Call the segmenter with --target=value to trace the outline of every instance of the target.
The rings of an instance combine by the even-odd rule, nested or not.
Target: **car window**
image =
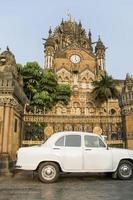
[[[87,136],[84,136],[84,139],[85,147],[96,147],[94,148],[99,147],[97,148],[102,147],[106,147],[104,143],[103,142],[99,137],[95,136],[87,135],[89,136],[85,135]]]
[[[56,141],[55,146],[64,146],[64,136],[60,138]]]
[[[65,145],[67,147],[80,147],[81,145],[81,136],[79,135],[68,135],[66,136]]]
[[[88,136],[90,135],[84,137],[85,147],[98,147],[98,138],[95,136]]]
[[[103,141],[99,138],[99,147],[106,147]]]

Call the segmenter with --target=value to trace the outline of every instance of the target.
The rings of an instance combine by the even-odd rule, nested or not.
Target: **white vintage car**
[[[133,174],[133,151],[127,149],[109,148],[102,138],[96,134],[83,132],[74,132],[61,132],[53,134],[46,142],[42,144],[37,146],[27,147],[23,147],[18,150],[17,155],[17,159],[16,168],[24,170],[34,170],[38,172],[39,179],[43,182],[49,183],[56,181],[59,176],[60,172],[84,172],[103,173],[107,172],[111,174],[115,177],[121,179],[126,180],[131,178]]]

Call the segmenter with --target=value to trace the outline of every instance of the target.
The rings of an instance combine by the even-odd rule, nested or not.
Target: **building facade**
[[[125,137],[126,135],[126,145],[128,148],[132,148],[133,150],[133,76],[132,76],[128,74],[127,74],[122,91],[122,96],[120,104],[122,113],[122,122],[124,123],[122,123],[124,127],[124,130],[126,134]]]
[[[21,81],[18,76],[17,68],[15,58],[11,51],[10,51],[8,47],[7,50],[1,53],[0,56],[0,175],[6,175],[10,173],[9,169],[13,163],[13,162],[16,158],[16,152],[20,146],[21,145],[22,137],[21,139],[23,128],[24,106],[27,101],[27,97],[23,91],[23,86]]]
[[[54,107],[52,111],[45,115],[45,121],[49,124],[47,125],[53,128],[53,132],[68,130],[83,131],[87,131],[107,135],[109,139],[116,138],[122,138],[121,125],[121,117],[120,108],[117,100],[109,100],[108,107],[106,103],[100,106],[95,102],[93,97],[91,93],[93,88],[92,85],[92,81],[99,79],[100,75],[106,72],[105,58],[106,48],[99,36],[98,41],[92,43],[92,35],[90,29],[87,34],[80,21],[77,23],[70,18],[66,21],[62,21],[60,25],[56,27],[53,32],[50,27],[48,38],[44,41],[44,53],[45,61],[44,68],[50,68],[54,69],[58,76],[59,83],[67,83],[71,85],[73,92],[70,102],[67,106],[63,106],[59,104]]]

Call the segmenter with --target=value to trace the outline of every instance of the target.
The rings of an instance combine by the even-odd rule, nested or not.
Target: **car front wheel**
[[[50,183],[54,182],[58,179],[59,175],[59,168],[57,164],[52,162],[45,162],[41,164],[40,164],[38,172],[38,176],[41,181],[45,183]]]
[[[133,174],[133,165],[130,161],[124,160],[122,161],[121,161],[118,167],[117,172],[119,179],[124,180],[128,180],[132,178]]]

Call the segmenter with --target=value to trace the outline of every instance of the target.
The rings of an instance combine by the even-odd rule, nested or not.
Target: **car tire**
[[[117,171],[118,178],[122,180],[128,180],[132,178],[133,174],[133,165],[130,161],[126,160],[122,160],[119,164]]]
[[[38,176],[41,182],[48,183],[52,183],[56,181],[57,181],[58,178],[60,173],[59,167],[56,163],[52,162],[43,162],[45,163],[41,163],[38,170]]]

